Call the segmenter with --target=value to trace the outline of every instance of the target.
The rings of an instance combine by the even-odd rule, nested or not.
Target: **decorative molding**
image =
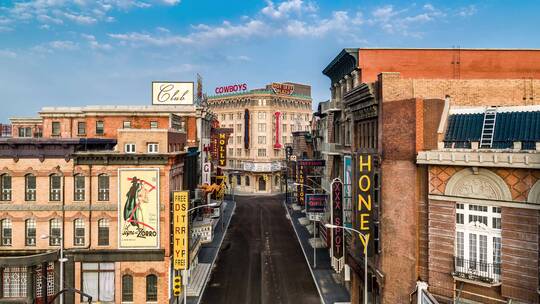
[[[481,167],[515,168],[540,169],[540,153],[536,152],[517,152],[495,151],[475,151],[462,149],[464,150],[445,150],[423,151],[419,152],[417,158],[417,164],[445,165],[458,166],[465,166],[470,167],[474,166]]]
[[[530,203],[536,204],[540,204],[540,180],[538,180],[533,186],[530,190],[529,193],[527,201]]]
[[[512,196],[510,190],[504,180],[496,174],[489,170],[485,169],[479,169],[477,174],[470,168],[465,168],[452,176],[448,182],[445,189],[445,195],[461,197],[465,197],[489,199],[499,200],[512,201]]]
[[[62,204],[0,204],[0,211],[62,211]],[[92,204],[91,210],[89,204],[69,204],[64,206],[64,210],[67,211],[117,211],[117,203],[109,203],[107,204]]]
[[[465,197],[445,195],[441,195],[429,194],[428,197],[430,200],[445,201],[457,202],[475,204],[486,205],[498,207],[506,207],[527,209],[536,210],[540,210],[540,204],[536,204],[526,203],[514,201],[507,201],[488,199]]]

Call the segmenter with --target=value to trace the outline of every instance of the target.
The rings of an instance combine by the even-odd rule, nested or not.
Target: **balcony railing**
[[[458,257],[454,257],[454,269],[453,276],[458,278],[490,284],[496,284],[500,282],[501,268],[501,263],[486,263],[475,260],[469,260],[462,258]]]

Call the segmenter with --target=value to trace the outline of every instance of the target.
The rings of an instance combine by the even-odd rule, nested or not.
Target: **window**
[[[0,236],[1,246],[11,246],[12,242],[12,224],[11,219],[3,219],[1,222],[1,231]]]
[[[4,174],[0,176],[0,200],[3,201],[9,201],[11,200],[12,190],[12,181],[11,176],[7,174]]]
[[[159,152],[159,144],[157,143],[148,143],[147,145],[147,149],[148,153],[154,154]]]
[[[236,155],[237,157],[241,157],[242,155],[242,149],[241,148],[237,148]]]
[[[73,244],[76,246],[84,246],[85,242],[85,227],[84,220],[82,219],[77,219],[73,221],[74,231],[74,239]]]
[[[472,204],[456,203],[456,260],[455,262],[456,272],[471,274],[480,279],[489,279],[495,281],[500,280],[501,268],[501,207],[494,207]]]
[[[287,132],[287,124],[282,124],[282,132]]]
[[[133,143],[127,143],[129,144],[125,144],[125,153],[135,153],[136,151],[136,145]]]
[[[153,129],[157,129],[158,127],[158,121],[150,121],[150,128]]]
[[[133,277],[130,275],[123,275],[122,278],[122,301],[125,302],[132,302],[133,300]]]
[[[265,132],[266,130],[266,124],[264,123],[259,123],[258,126],[258,131],[261,132]]]
[[[242,119],[242,113],[241,112],[237,112],[237,119]]]
[[[60,136],[60,122],[52,122],[52,136]]]
[[[266,144],[266,136],[258,136],[258,144]]]
[[[61,224],[59,219],[51,219],[49,222],[49,245],[52,246],[59,246],[61,241]]]
[[[32,174],[29,174],[25,175],[25,200],[28,201],[35,201],[36,199],[36,177]]]
[[[27,281],[27,267],[7,267],[3,269],[2,278],[2,283],[3,287],[2,289],[4,298],[23,298],[27,297],[28,282]]]
[[[291,124],[290,127],[291,132],[294,132],[295,130],[294,128],[294,124]]]
[[[305,114],[305,121],[309,121],[309,115],[307,114]]]
[[[109,176],[104,174],[102,174],[98,176],[98,201],[109,201]]]
[[[287,136],[282,136],[282,144],[288,143],[287,142]]]
[[[35,219],[27,219],[25,222],[25,242],[26,246],[35,246],[36,244],[36,223]]]
[[[93,300],[114,303],[115,280],[114,279],[115,275],[114,270],[114,263],[82,263],[82,291],[92,296]]]
[[[258,119],[261,120],[265,120],[266,118],[266,113],[264,112],[258,112]]]
[[[233,148],[229,148],[228,150],[229,156],[232,156],[230,157],[234,156],[234,149]]]
[[[250,180],[249,176],[246,176],[245,179],[245,184],[246,186],[250,186]]]
[[[78,135],[86,135],[86,123],[84,122],[78,122]]]
[[[96,121],[96,135],[104,135],[104,122],[102,121]]]
[[[225,119],[225,114],[221,114],[221,121],[224,121]]]
[[[47,263],[46,270],[46,292],[47,296],[52,297],[55,293],[55,289],[54,278],[55,280],[54,271],[54,263]],[[42,286],[42,277],[43,273],[41,265],[37,265],[35,269],[35,297],[38,299],[42,298],[43,291]],[[35,302],[39,304],[39,300]]]
[[[131,128],[131,121],[123,121],[123,127],[124,129],[128,129]]]
[[[241,144],[242,142],[242,137],[241,136],[237,136],[236,139],[236,144]]]
[[[157,301],[157,276],[152,274],[153,275],[150,275],[146,276],[146,300],[147,302],[151,301],[153,302]]]
[[[108,246],[109,244],[109,219],[105,218],[98,220],[98,246]]]
[[[283,120],[286,120],[287,118],[287,113],[285,112],[283,112],[282,116],[283,114]]]
[[[30,127],[20,127],[18,130],[18,136],[22,138],[27,138],[32,137],[32,131]]]
[[[229,120],[233,120],[234,118],[233,114],[234,115],[235,114],[231,113],[229,115]]]
[[[49,177],[49,182],[50,186],[49,190],[50,190],[49,196],[49,200],[52,201],[60,201],[61,197],[61,176],[57,174],[54,174]]]
[[[242,130],[242,124],[237,124],[236,126],[236,130],[237,132],[241,132]]]
[[[236,175],[236,183],[237,185],[241,185],[241,179],[240,175]]]
[[[266,157],[266,149],[258,149],[258,156],[261,157]]]
[[[85,199],[85,177],[82,175],[75,175],[74,178],[74,200],[77,201],[84,201]]]

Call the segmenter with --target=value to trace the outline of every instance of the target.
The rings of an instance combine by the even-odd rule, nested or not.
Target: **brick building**
[[[284,83],[282,84],[268,84],[265,88],[250,90],[245,92],[212,96],[208,96],[208,106],[217,116],[221,127],[234,129],[227,144],[227,165],[224,169],[225,174],[229,175],[237,191],[248,193],[271,193],[280,192],[281,163],[285,157],[284,146],[293,142],[293,132],[310,130],[310,122],[312,113],[311,86],[294,83]],[[287,90],[273,88],[273,85],[282,88],[286,86]]]
[[[2,228],[0,236],[0,270],[3,278],[0,284],[0,301],[20,301],[17,303],[43,303],[43,294],[51,295],[59,290],[59,249],[62,245],[66,257],[64,287],[73,287],[94,296],[93,300],[108,303],[130,302],[139,303],[168,303],[170,298],[171,255],[170,244],[170,191],[185,190],[198,183],[197,154],[186,149],[199,145],[200,132],[210,123],[196,106],[167,107],[163,106],[139,107],[119,107],[44,108],[40,113],[43,138],[26,138],[19,135],[18,129],[27,127],[27,123],[13,118],[17,129],[14,133],[15,138],[0,140],[0,178],[1,184],[0,219]],[[80,303],[82,298],[66,293],[66,303]],[[197,254],[193,251],[192,266],[197,266]],[[186,167],[194,171],[185,173]],[[191,248],[198,248],[198,244],[192,244]]]
[[[476,303],[539,303],[539,286],[540,164],[540,106],[522,106],[524,107],[474,108],[452,108],[441,121],[440,129],[446,131],[441,134],[439,148],[418,153],[417,162],[428,171],[428,203],[421,207],[428,219],[427,242],[427,266],[429,289],[443,303],[467,302]]]
[[[344,225],[361,229],[360,216],[364,211],[357,198],[360,191],[357,186],[360,176],[359,157],[371,155],[374,160],[371,181],[373,187],[369,229],[363,231],[371,234],[372,255],[368,258],[368,298],[373,303],[407,303],[418,281],[429,282],[428,222],[426,208],[428,200],[427,169],[416,165],[417,152],[437,149],[440,119],[450,106],[480,105],[485,106],[540,104],[540,94],[534,88],[540,84],[540,51],[530,50],[403,49],[344,49],[322,72],[331,79],[331,100],[321,104],[319,112],[320,124],[325,132],[320,150],[327,164],[322,186],[330,194],[330,181],[339,176],[344,182]],[[356,235],[346,233],[346,255],[344,269],[336,269],[352,279],[347,285],[350,289],[353,304],[363,302],[364,270],[363,246]],[[515,58],[524,57],[523,62]]]

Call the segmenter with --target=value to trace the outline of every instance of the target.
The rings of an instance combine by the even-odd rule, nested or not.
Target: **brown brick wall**
[[[413,163],[415,162],[416,138],[416,100],[415,99],[403,100],[382,103],[382,136],[383,140],[382,145],[382,151],[384,159],[399,160],[407,160]]]
[[[538,227],[540,218],[539,211],[535,210],[512,208],[502,208],[502,295],[529,303],[539,303],[540,298],[537,292],[539,280],[538,275],[538,269],[539,263],[538,259],[539,243]]]
[[[413,98],[436,99],[444,99],[448,94],[451,98],[452,105],[457,106],[477,106],[481,105],[502,106],[510,106],[540,104],[540,80],[514,79],[468,79],[464,80],[448,79],[416,79],[406,78],[399,73],[382,73],[378,78],[383,81],[384,92],[383,90],[384,101],[408,100]],[[527,89],[530,87],[534,89]]]
[[[430,150],[437,149],[438,136],[437,132],[440,122],[442,114],[444,107],[444,100],[438,99],[430,99],[428,100],[424,100],[423,115],[423,126],[424,130],[428,130],[423,134],[423,144],[420,148],[420,150]]]
[[[429,279],[430,291],[435,295],[449,298],[453,297],[454,280],[451,274],[453,270],[454,241],[455,237],[455,203],[446,201],[429,200],[429,269]]]
[[[418,202],[418,227],[417,231],[418,237],[418,271],[419,279],[425,282],[429,281],[429,263],[428,265],[429,251],[428,218],[429,212],[428,208],[427,185],[428,185],[427,181],[428,177],[427,166],[420,166],[417,168],[417,172]]]

